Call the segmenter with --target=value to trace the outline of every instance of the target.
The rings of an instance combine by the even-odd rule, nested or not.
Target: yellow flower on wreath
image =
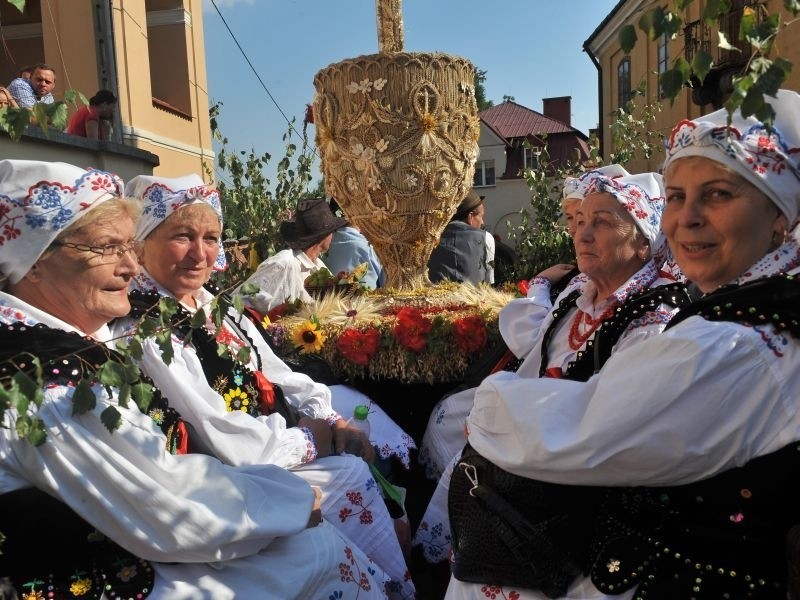
[[[243,412],[247,412],[249,404],[249,398],[246,393],[242,391],[238,386],[236,389],[230,389],[223,396],[226,403],[226,408],[229,413],[235,410],[239,410]]]
[[[292,331],[292,339],[296,347],[299,347],[301,354],[310,353],[319,353],[323,347],[326,340],[326,336],[322,331],[319,321],[313,316],[311,319],[307,320],[295,327]]]
[[[70,586],[70,592],[75,596],[81,596],[87,594],[91,590],[92,586],[92,580],[88,578],[81,578],[74,582]]]

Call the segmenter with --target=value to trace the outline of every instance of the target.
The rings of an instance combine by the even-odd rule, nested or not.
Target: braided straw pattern
[[[316,92],[314,107],[317,146],[320,153],[327,194],[335,198],[350,221],[359,227],[375,248],[387,273],[387,286],[399,290],[415,289],[428,285],[427,262],[445,226],[472,185],[480,128],[474,93],[474,68],[468,60],[439,53],[400,53],[363,56],[333,64],[318,72],[314,81]]]
[[[394,53],[403,51],[404,43],[404,38],[402,14],[402,0],[376,0],[376,6],[379,48],[379,53]]]

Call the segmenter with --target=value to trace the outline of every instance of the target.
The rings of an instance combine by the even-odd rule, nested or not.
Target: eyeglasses
[[[122,259],[126,253],[132,253],[135,255],[141,247],[141,242],[133,240],[123,244],[108,244],[101,246],[92,246],[85,244],[65,242],[53,242],[57,246],[75,249],[82,252],[90,252],[107,259],[111,258]]]

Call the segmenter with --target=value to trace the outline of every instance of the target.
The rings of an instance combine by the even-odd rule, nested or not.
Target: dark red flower
[[[393,331],[395,337],[400,345],[415,352],[420,352],[427,346],[427,335],[430,331],[433,324],[418,311],[412,308],[407,307],[400,310],[397,314],[397,322]]]
[[[455,338],[456,344],[463,353],[468,354],[475,352],[481,349],[486,345],[488,336],[485,324],[482,318],[476,315],[470,315],[453,321],[453,334]]]
[[[355,364],[363,366],[367,365],[371,357],[378,349],[380,338],[380,333],[376,330],[371,328],[363,331],[353,329],[346,329],[339,337],[336,342],[337,348],[344,358]]]

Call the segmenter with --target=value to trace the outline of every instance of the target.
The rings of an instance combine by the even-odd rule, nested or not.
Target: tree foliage
[[[565,166],[554,165],[550,159],[545,137],[545,143],[535,169],[526,169],[523,174],[531,193],[529,207],[520,210],[520,224],[515,226],[508,223],[509,240],[516,245],[518,257],[514,279],[529,279],[552,264],[574,262],[574,254],[570,238],[563,222],[560,201],[564,178],[581,170],[582,166],[576,163]]]
[[[278,161],[274,185],[265,171],[272,158],[269,153],[258,153],[252,148],[249,152],[228,149],[228,140],[222,134],[218,125],[221,103],[211,106],[210,113],[213,136],[223,144],[217,155],[218,179],[216,184],[220,194],[224,220],[224,235],[226,239],[243,241],[247,247],[246,263],[233,261],[222,282],[223,287],[238,280],[244,279],[261,261],[283,249],[284,245],[279,233],[280,222],[291,216],[299,200],[308,196],[311,179],[311,167],[314,155],[304,137],[299,149],[291,140],[292,125],[283,137],[285,144],[285,156]]]
[[[493,102],[486,98],[485,84],[487,73],[487,71],[476,68],[475,73],[474,85],[475,89],[475,96],[478,112],[493,106]]]
[[[769,13],[764,3],[756,3],[744,6],[737,36],[738,40],[749,45],[752,53],[743,72],[733,79],[733,91],[724,106],[731,116],[738,108],[745,117],[753,115],[770,127],[774,121],[775,115],[774,110],[765,100],[765,96],[774,96],[788,77],[793,66],[791,62],[779,56],[773,56],[774,42],[781,29],[794,25],[800,12],[800,2],[796,0],[783,0],[783,7],[796,19],[782,24],[779,13]],[[715,65],[711,54],[706,49],[701,49],[692,56],[691,64],[682,56],[675,57],[671,67],[661,74],[660,83],[664,94],[672,103],[684,87],[691,87],[694,79],[702,83]],[[638,21],[638,27],[651,41],[664,35],[674,40],[682,30],[685,11],[695,0],[673,0],[673,10],[658,6],[644,13]],[[721,18],[730,13],[732,6],[731,0],[706,0],[701,18],[706,26],[719,26]],[[623,52],[629,53],[637,42],[638,36],[634,25],[628,24],[621,29],[618,37]],[[735,52],[741,51],[725,36],[723,31],[718,32],[718,48]]]

